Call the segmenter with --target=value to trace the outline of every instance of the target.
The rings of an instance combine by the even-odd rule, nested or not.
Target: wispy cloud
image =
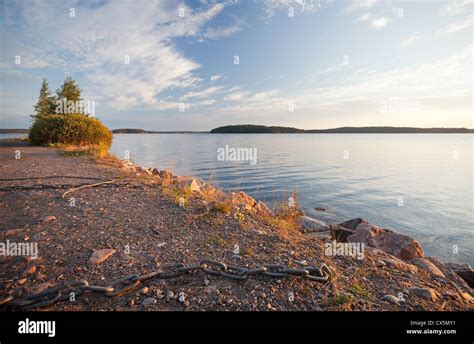
[[[474,26],[474,15],[472,14],[463,20],[451,23],[444,27],[439,30],[438,30],[437,34],[442,35],[455,33],[461,31],[462,31],[473,26]]]
[[[405,39],[401,42],[401,46],[404,47],[411,45],[421,40],[422,38],[421,34],[417,32],[411,36],[406,39]]]
[[[472,11],[472,7],[474,4],[474,0],[453,0],[449,3],[444,5],[439,9],[438,13],[442,16],[452,16],[463,13],[467,12],[471,9]]]
[[[8,42],[8,50],[23,57],[21,67],[61,69],[72,74],[81,72],[89,83],[88,88],[90,93],[103,98],[108,105],[116,109],[123,110],[138,106],[161,107],[160,95],[164,90],[186,88],[198,83],[202,80],[194,74],[200,68],[200,64],[185,56],[174,46],[173,37],[197,37],[205,31],[205,25],[222,12],[228,3],[211,4],[202,9],[194,10],[182,2],[147,1],[138,5],[132,1],[121,1],[119,6],[110,1],[94,7],[78,4],[75,8],[75,17],[70,16],[69,5],[59,5],[54,1],[18,3],[15,12],[5,19],[14,26],[21,23],[24,31],[15,35],[15,42]],[[2,53],[2,63],[13,64],[13,57]],[[34,36],[29,33],[35,31]]]
[[[322,9],[326,8],[331,5],[336,1],[333,0],[263,0],[263,6],[264,16],[267,18],[274,16],[276,12],[293,10],[295,14],[301,13],[302,14],[308,14],[316,12]]]

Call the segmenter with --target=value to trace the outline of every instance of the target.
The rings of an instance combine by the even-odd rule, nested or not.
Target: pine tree
[[[67,107],[71,105],[68,104],[80,102],[82,101],[81,94],[81,90],[74,80],[70,77],[67,77],[60,88],[56,92],[56,103],[59,104],[61,103],[65,106],[56,107],[58,113],[71,113],[71,110],[66,111]],[[63,109],[63,111],[58,111],[58,109]]]
[[[48,82],[44,79],[43,79],[39,97],[38,102],[35,104],[34,108],[36,113],[35,116],[39,117],[40,116],[45,116],[54,113],[54,103],[53,98],[49,89]]]

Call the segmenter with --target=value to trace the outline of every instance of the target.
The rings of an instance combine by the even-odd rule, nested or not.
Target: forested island
[[[212,129],[210,133],[289,133],[474,133],[474,129],[462,128],[427,128],[405,127],[392,127],[388,126],[368,127],[344,127],[329,129],[315,129],[307,130],[290,127],[273,126],[253,125],[229,125]]]

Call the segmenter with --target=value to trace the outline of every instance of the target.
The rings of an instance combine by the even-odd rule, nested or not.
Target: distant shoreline
[[[131,128],[117,129],[111,130],[115,134],[474,134],[474,129],[464,128],[427,128],[405,127],[344,127],[328,129],[315,129],[307,130],[288,127],[265,126],[247,125],[235,125],[215,128],[209,131],[155,131]],[[0,129],[0,134],[29,134],[29,129]]]

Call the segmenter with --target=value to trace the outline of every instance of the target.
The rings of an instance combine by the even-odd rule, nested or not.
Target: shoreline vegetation
[[[425,257],[421,246],[415,239],[368,223],[362,219],[354,219],[338,224],[328,224],[306,217],[299,208],[296,194],[294,206],[279,201],[270,207],[242,192],[229,192],[216,188],[209,182],[186,176],[175,176],[169,171],[137,166],[130,162],[109,156],[101,159],[87,154],[74,154],[61,148],[32,146],[23,140],[0,140],[0,168],[2,175],[0,182],[2,241],[38,243],[38,258],[1,256],[4,269],[0,277],[7,282],[2,285],[0,295],[13,295],[13,299],[32,293],[46,291],[65,281],[85,279],[91,284],[100,285],[132,273],[147,273],[163,265],[175,263],[191,264],[204,259],[214,259],[233,266],[254,267],[271,263],[292,267],[327,265],[332,273],[328,282],[316,282],[301,277],[273,278],[264,276],[235,281],[195,272],[170,280],[148,280],[120,297],[87,296],[72,302],[61,302],[46,306],[45,310],[237,310],[362,311],[473,310],[472,271],[469,267],[443,263],[432,257]],[[348,243],[358,244],[356,251],[344,250]],[[16,151],[21,151],[22,159],[13,158]]]

